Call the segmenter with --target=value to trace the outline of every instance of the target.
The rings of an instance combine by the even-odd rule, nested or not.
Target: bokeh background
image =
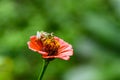
[[[27,42],[31,35],[36,35],[36,32],[39,31],[53,32],[57,36],[63,39],[73,45],[74,50],[74,54],[69,61],[59,60],[61,59],[56,59],[50,63],[44,76],[43,80],[120,80],[120,0],[0,0],[0,80],[37,80],[42,64],[42,60],[41,55],[28,49]]]

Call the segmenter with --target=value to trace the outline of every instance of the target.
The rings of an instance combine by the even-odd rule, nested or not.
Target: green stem
[[[39,74],[38,80],[42,80],[44,74],[47,67],[49,63],[49,61],[47,60],[43,60],[43,64],[40,75]]]

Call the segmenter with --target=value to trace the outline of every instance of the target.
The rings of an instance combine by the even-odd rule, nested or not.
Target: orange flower
[[[37,32],[37,35],[36,36],[32,36],[30,37],[30,41],[28,41],[28,44],[27,42],[29,49],[30,49],[36,52],[37,52],[42,55],[42,58],[51,58],[49,59],[59,58],[65,60],[69,60],[70,56],[74,55],[73,54],[73,51],[72,46],[63,40],[55,36],[54,37],[52,33],[41,32]]]

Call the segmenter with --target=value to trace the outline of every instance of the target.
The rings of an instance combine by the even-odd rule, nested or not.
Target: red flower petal
[[[70,57],[65,55],[55,56],[46,56],[44,55],[41,57],[46,58],[59,58],[65,60],[69,60],[70,58]]]
[[[60,48],[58,50],[58,55],[62,55],[60,54],[64,55],[62,54],[66,55],[71,56],[73,55],[73,50],[71,45],[59,38],[58,39],[60,44]],[[66,54],[66,52],[67,52],[67,53]]]
[[[49,54],[48,53],[41,51],[42,47],[42,45],[39,40],[39,42],[37,41],[35,40],[37,40],[36,36],[31,36],[30,39],[31,40],[27,43],[29,48],[30,49],[41,54],[45,55]]]
[[[39,51],[40,50],[42,46],[38,45],[36,41],[36,36],[32,36],[31,38],[30,36],[30,41],[28,43],[29,48],[35,51]]]

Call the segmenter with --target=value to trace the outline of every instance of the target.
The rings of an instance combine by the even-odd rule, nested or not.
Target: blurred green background
[[[54,36],[55,35],[63,39],[73,45],[74,50],[74,54],[69,61],[59,60],[61,59],[56,59],[50,63],[44,76],[44,80],[120,80],[120,0],[0,0],[0,80],[37,80],[38,75],[42,66],[42,62],[41,55],[28,49],[27,42],[31,35],[36,35],[36,32],[39,31],[54,32]]]

